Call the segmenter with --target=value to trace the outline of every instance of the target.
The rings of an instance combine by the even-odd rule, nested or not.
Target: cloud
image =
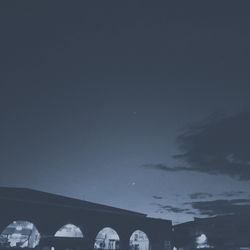
[[[158,203],[151,203],[151,205],[154,205],[158,207],[158,212],[162,212],[164,211],[176,213],[185,213],[183,212],[189,213],[191,212],[190,209],[182,207],[177,207],[169,205],[165,205]]]
[[[213,195],[209,193],[201,192],[195,192],[197,193],[193,193],[189,195],[191,199],[202,199],[209,198],[213,197]]]
[[[145,164],[141,167],[148,169],[153,169],[165,171],[175,172],[178,171],[188,171],[192,170],[191,171],[193,170],[191,169],[187,167],[170,167],[162,163],[158,163],[160,164]]]
[[[159,200],[164,198],[161,196],[154,195],[152,196],[153,198]]]
[[[220,196],[227,197],[231,197],[243,195],[248,194],[246,192],[240,191],[227,191],[229,192],[224,192],[218,195]]]
[[[245,111],[236,115],[226,116],[217,116],[215,115],[202,122],[191,125],[178,136],[176,140],[180,151],[180,153],[173,156],[177,160],[179,165],[171,167],[162,163],[156,164],[147,164],[142,167],[146,168],[172,172],[183,171],[192,171],[218,175],[220,174],[225,175],[242,180],[250,180],[250,111]]]
[[[250,199],[235,199],[231,200],[219,199],[221,200],[206,201],[202,201],[187,203],[184,204],[189,204],[193,207],[192,208],[199,211],[201,215],[211,216],[220,215],[229,215],[227,214],[234,215],[238,215],[249,214],[250,212]]]
[[[222,174],[238,178],[241,180],[250,180],[250,112],[242,112],[239,114],[231,116],[213,117],[202,123],[191,126],[183,133],[177,137],[177,142],[182,153],[174,156],[176,159],[181,160],[192,170],[202,172],[213,174]]]
[[[230,200],[224,199],[211,200],[199,201],[191,201],[182,203],[178,206],[166,205],[159,203],[150,203],[158,208],[156,212],[163,213],[167,212],[181,214],[188,214],[196,216],[209,217],[223,215],[237,215],[241,216],[250,215],[250,198],[245,199],[234,199]]]

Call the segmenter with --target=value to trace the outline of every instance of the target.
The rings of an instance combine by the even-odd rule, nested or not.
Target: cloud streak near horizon
[[[198,210],[201,215],[211,216],[222,215],[238,215],[249,214],[250,208],[250,199],[234,199],[230,200],[220,199],[219,200],[205,201],[200,201],[188,203],[187,204],[191,205],[193,209]]]
[[[185,202],[181,204],[177,205],[167,205],[160,203],[153,202],[151,205],[156,206],[158,210],[155,212],[161,213],[168,212],[180,214],[186,214],[193,215],[198,217],[202,217],[206,216],[207,217],[225,215],[238,215],[243,216],[247,214],[249,215],[250,207],[250,198],[239,198],[237,199],[230,199],[232,200],[224,199],[205,200],[201,201],[193,201]]]

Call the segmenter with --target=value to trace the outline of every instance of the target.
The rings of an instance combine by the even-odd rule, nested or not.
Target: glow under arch
[[[113,229],[109,227],[106,227],[99,231],[99,232],[96,237],[94,247],[94,249],[99,249],[112,250],[116,250],[120,248],[120,239],[118,233]]]
[[[132,233],[132,234],[129,241],[129,245],[131,250],[150,250],[150,242],[148,237],[146,233],[140,230],[137,230]]]
[[[1,234],[1,246],[6,247],[10,247],[29,248],[34,248],[39,244],[40,238],[40,234],[35,225],[32,223],[28,221],[18,220],[19,221],[14,221],[5,228]]]
[[[67,224],[63,226],[55,233],[55,237],[62,237],[79,238],[83,238],[84,236],[80,228],[73,224]]]

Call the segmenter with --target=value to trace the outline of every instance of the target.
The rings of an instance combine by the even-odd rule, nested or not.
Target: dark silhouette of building
[[[109,248],[126,250],[130,249],[130,237],[136,230],[140,230],[146,234],[150,244],[149,249],[155,250],[170,249],[172,237],[172,222],[168,220],[157,219],[148,217],[144,214],[127,210],[62,196],[24,188],[8,188],[2,187],[0,190],[0,231],[2,232],[0,240],[2,248],[7,247],[34,247],[42,249],[81,249],[108,248],[102,245],[106,242],[104,241],[100,244],[95,242],[98,233],[104,228],[109,228],[116,232],[118,236],[114,237],[109,237]],[[104,234],[103,239],[107,236]]]
[[[209,218],[196,218],[192,221],[180,224],[173,227],[174,234],[173,241],[174,246],[178,249],[194,249],[201,248],[205,249],[207,248],[227,250],[246,249],[250,249],[250,213],[246,214],[242,214],[238,215],[231,215],[217,216]]]

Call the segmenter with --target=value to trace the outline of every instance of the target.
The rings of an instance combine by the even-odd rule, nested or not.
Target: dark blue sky
[[[100,2],[85,4],[60,3],[56,4],[41,3],[8,2],[1,3],[0,14],[1,37],[0,76],[0,164],[1,170],[0,185],[28,187],[148,213],[152,216],[173,219],[174,223],[188,220],[196,216],[207,216],[225,213],[235,213],[249,208],[250,168],[250,78],[249,73],[250,59],[250,19],[247,5],[199,2],[174,4],[169,2],[148,5],[140,3]]]

